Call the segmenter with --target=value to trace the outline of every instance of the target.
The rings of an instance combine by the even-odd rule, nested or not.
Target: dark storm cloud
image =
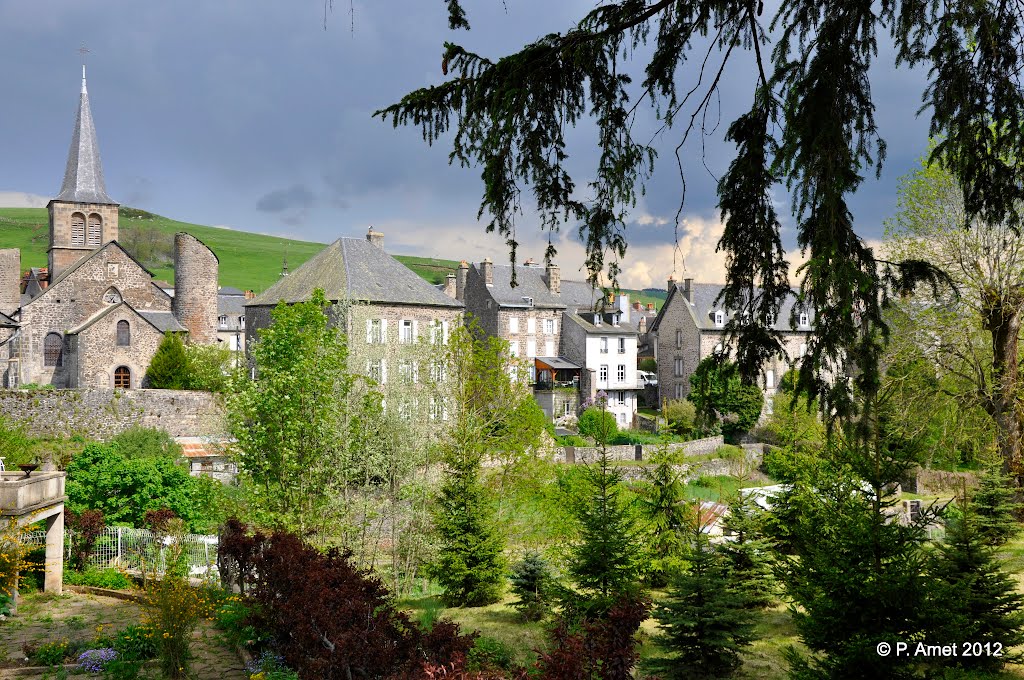
[[[306,186],[296,184],[287,188],[269,192],[257,201],[256,208],[262,212],[278,213],[295,210],[305,210],[312,206],[315,198]]]

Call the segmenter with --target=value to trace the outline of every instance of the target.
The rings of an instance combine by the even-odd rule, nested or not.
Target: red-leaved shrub
[[[95,549],[95,543],[105,527],[103,511],[87,509],[79,513],[68,511],[67,516],[72,539],[71,550],[71,565],[77,571],[83,571],[86,567],[91,556]]]

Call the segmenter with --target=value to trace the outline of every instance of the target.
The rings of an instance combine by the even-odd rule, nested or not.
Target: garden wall
[[[646,460],[655,450],[664,446],[670,451],[692,456],[712,453],[724,444],[723,436],[719,435],[702,439],[665,445],[628,445],[608,446],[607,450],[610,460]],[[555,462],[587,463],[595,461],[600,455],[601,451],[598,447],[570,447],[556,448]]]
[[[0,415],[25,427],[28,435],[36,437],[69,437],[75,435],[106,440],[134,426],[165,429],[171,436],[223,436],[227,434],[226,416],[221,396],[206,392],[172,390],[89,388],[79,389],[0,390]]]

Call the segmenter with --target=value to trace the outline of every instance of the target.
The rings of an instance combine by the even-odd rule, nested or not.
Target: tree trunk
[[[982,290],[983,327],[991,334],[993,357],[991,398],[987,408],[996,425],[998,445],[1002,461],[1003,472],[1012,478],[1015,487],[1020,491],[1024,486],[1024,462],[1021,458],[1022,415],[1017,403],[1019,380],[1019,361],[1018,348],[1020,328],[1020,313],[1022,293],[1020,286],[1001,293],[991,289]]]

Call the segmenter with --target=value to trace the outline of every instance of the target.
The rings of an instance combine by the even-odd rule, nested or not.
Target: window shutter
[[[366,321],[366,343],[370,345],[373,341],[372,336],[372,320],[368,319]]]

